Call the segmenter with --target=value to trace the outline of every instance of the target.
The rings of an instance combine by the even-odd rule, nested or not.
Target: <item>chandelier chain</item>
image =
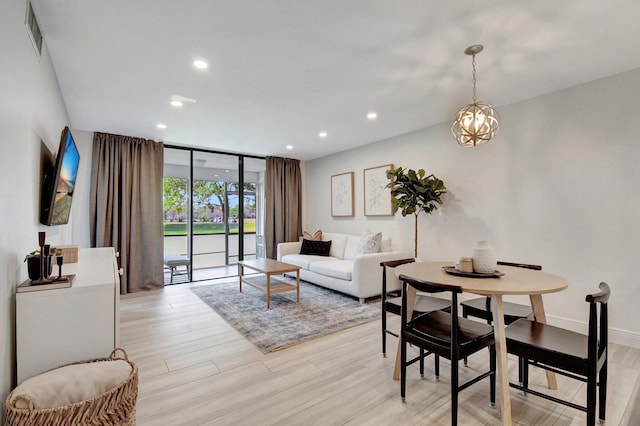
[[[473,78],[473,103],[475,103],[477,102],[476,95],[476,67],[475,54],[473,54],[472,57]]]

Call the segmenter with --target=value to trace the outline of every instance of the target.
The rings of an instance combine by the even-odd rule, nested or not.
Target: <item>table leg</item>
[[[271,281],[271,274],[267,272],[265,275],[266,275],[267,293],[267,308],[270,309],[270,303],[271,289],[270,285]]]
[[[511,412],[510,395],[508,371],[507,358],[507,352],[505,330],[504,315],[502,295],[492,295],[491,302],[495,340],[497,368],[497,388],[499,392],[499,398],[502,415],[502,425],[512,425]]]
[[[530,300],[533,310],[535,317],[535,321],[546,324],[546,317],[542,297],[542,295],[530,295]],[[548,388],[553,390],[557,390],[557,382],[556,378],[555,373],[545,370],[547,380]]]
[[[411,319],[414,307],[416,295],[416,289],[408,285],[407,298],[407,319]],[[393,375],[393,380],[400,380],[401,364],[401,337],[399,337],[398,342],[396,358],[394,370]]]
[[[242,292],[242,283],[243,269],[243,265],[239,264],[238,265],[239,285],[239,291]]]
[[[299,304],[300,298],[300,269],[295,270],[297,274],[296,278],[297,292],[297,301]]]

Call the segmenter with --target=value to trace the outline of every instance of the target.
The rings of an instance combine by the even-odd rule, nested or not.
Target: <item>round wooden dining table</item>
[[[454,262],[415,262],[398,266],[393,270],[397,277],[404,275],[413,279],[430,283],[460,286],[464,293],[470,293],[491,297],[491,307],[492,311],[497,361],[497,380],[500,397],[500,403],[503,425],[511,425],[511,411],[504,316],[502,296],[507,295],[528,295],[536,320],[542,323],[546,323],[546,319],[542,297],[543,294],[557,292],[568,288],[567,280],[559,276],[545,272],[510,266],[499,265],[499,271],[505,275],[494,278],[475,278],[456,275],[445,272],[444,266],[453,266]],[[407,294],[408,302],[407,317],[411,319],[415,297],[415,290],[410,286]],[[400,343],[399,341],[393,378],[399,381],[400,369]],[[549,388],[556,389],[555,375],[547,371],[547,379]]]

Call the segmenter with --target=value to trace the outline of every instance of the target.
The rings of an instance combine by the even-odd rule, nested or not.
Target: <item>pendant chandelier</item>
[[[496,135],[499,129],[499,117],[497,111],[489,104],[477,101],[476,96],[476,75],[475,56],[483,50],[483,45],[472,45],[465,49],[464,53],[472,56],[473,76],[473,103],[465,106],[459,110],[451,127],[452,132],[459,144],[465,147],[473,147],[487,142]]]

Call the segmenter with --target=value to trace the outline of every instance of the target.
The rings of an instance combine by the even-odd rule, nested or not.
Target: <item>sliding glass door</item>
[[[262,211],[265,160],[260,158],[179,148],[165,148],[165,189],[164,193],[165,231],[165,258],[179,256],[189,261],[173,270],[165,261],[169,284],[178,282],[178,276],[182,277],[181,282],[190,280],[195,281],[237,275],[237,260],[250,259],[260,255],[264,215]]]

